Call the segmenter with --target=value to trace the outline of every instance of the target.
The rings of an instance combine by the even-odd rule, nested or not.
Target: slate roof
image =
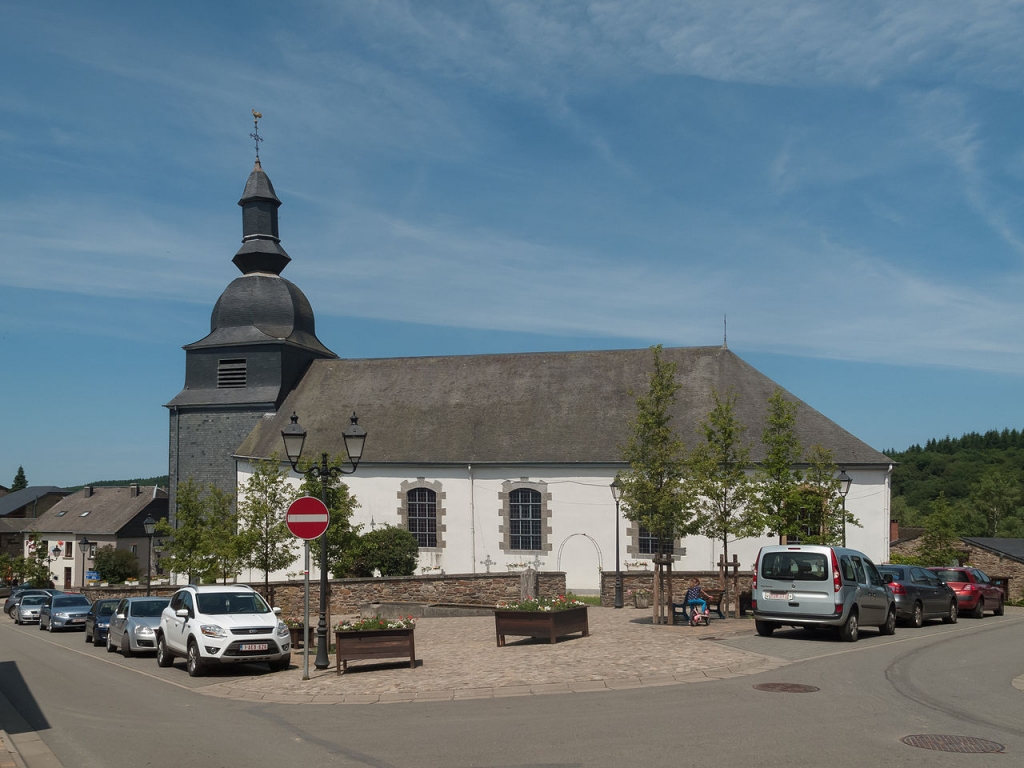
[[[52,486],[31,486],[0,497],[0,517],[3,517],[31,503],[37,498],[41,498],[49,494],[61,494],[66,495],[70,492],[63,488]]]
[[[19,533],[25,529],[35,518],[0,518],[0,534]]]
[[[962,537],[963,541],[971,545],[976,546],[996,554],[1024,563],[1024,538]]]
[[[76,534],[116,535],[142,511],[147,510],[156,519],[167,518],[168,497],[165,490],[155,486],[141,486],[139,494],[132,498],[129,486],[111,487],[97,486],[92,488],[92,496],[88,495],[88,488],[84,488],[62,500],[38,518],[31,519],[29,525],[24,528],[26,532],[36,531],[46,533],[54,532]],[[144,535],[139,524],[139,532],[131,531],[130,535]],[[154,487],[157,493],[154,499]]]
[[[342,433],[353,410],[368,433],[363,464],[620,464],[620,445],[626,441],[639,394],[647,394],[653,357],[650,349],[624,350],[377,359],[316,359],[276,414],[268,414],[237,450],[240,457],[285,456],[280,432],[294,410],[308,435],[303,455],[344,455]],[[676,363],[680,388],[671,424],[689,448],[699,442],[699,426],[713,407],[712,388],[724,395],[731,387],[739,394],[736,415],[747,426],[753,461],[764,457],[760,440],[769,398],[777,384],[724,347],[664,348],[663,360]],[[786,397],[797,403],[796,431],[804,448],[817,443],[833,449],[836,462],[846,467],[890,464],[891,460],[789,393]]]

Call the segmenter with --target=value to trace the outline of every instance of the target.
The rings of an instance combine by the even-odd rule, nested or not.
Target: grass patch
[[[598,595],[577,595],[570,592],[565,596],[569,599],[573,599],[578,600],[588,605],[595,606],[601,606],[601,597]]]

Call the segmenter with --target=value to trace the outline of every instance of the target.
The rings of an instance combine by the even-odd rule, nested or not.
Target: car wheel
[[[38,626],[38,627],[40,631],[44,631],[45,629],[45,627],[40,619]]]
[[[104,644],[98,633],[94,633],[93,638],[93,644],[96,648]]]
[[[188,674],[192,677],[199,677],[204,675],[205,671],[198,647],[194,640],[189,642],[187,650],[187,668]]]
[[[123,657],[128,658],[132,656],[133,652],[130,645],[130,638],[127,631],[122,636],[120,646],[120,650]]]
[[[774,623],[762,621],[755,621],[755,627],[758,635],[765,637],[771,637],[776,627]]]
[[[910,622],[913,627],[918,628],[922,627],[923,623],[923,608],[920,602],[915,602],[912,612],[911,620]]]
[[[16,619],[16,608],[12,607],[8,612],[9,617],[13,620],[14,619]]]
[[[108,630],[108,633],[106,643],[106,648],[108,653],[112,653],[116,651],[116,647],[113,644],[112,640],[111,635]]]
[[[92,636],[91,638],[90,634],[86,628],[85,633],[85,641],[88,645],[92,640]]]
[[[269,662],[269,665],[271,672],[286,671],[290,666],[290,654],[289,654],[276,661]]]
[[[885,635],[894,635],[896,630],[896,613],[894,607],[889,610],[886,621],[879,629],[880,634]],[[920,615],[920,606],[918,606],[918,615]],[[920,619],[918,623],[914,626],[920,626]]]
[[[173,665],[174,657],[167,647],[164,637],[162,635],[158,638],[157,645],[156,659],[158,666],[166,668]]]
[[[957,623],[958,617],[958,605],[956,599],[950,601],[950,604],[948,614],[943,618],[943,622],[947,624],[952,624]]]
[[[21,625],[22,623],[19,615],[15,615],[14,620],[16,624],[17,625]]]
[[[47,623],[47,628],[48,632],[53,633],[55,632],[55,626],[52,620],[52,619]]]
[[[997,616],[1002,616],[1005,612],[1004,606],[1004,602],[1001,598],[997,607],[992,613]]]
[[[981,619],[983,617],[985,608],[984,607],[984,599],[980,597],[976,606],[972,612],[972,617],[977,619]]]
[[[839,636],[842,641],[847,642],[856,642],[859,637],[859,625],[857,611],[852,611],[848,620],[839,630]]]

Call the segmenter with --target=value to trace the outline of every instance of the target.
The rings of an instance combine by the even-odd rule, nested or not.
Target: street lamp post
[[[290,423],[281,431],[286,453],[293,470],[307,477],[319,480],[321,488],[321,500],[329,510],[327,488],[330,479],[355,472],[361,458],[367,434],[359,425],[355,411],[351,416],[350,425],[343,433],[344,444],[351,468],[347,469],[343,466],[330,466],[327,452],[322,453],[320,464],[314,464],[304,471],[298,469],[297,465],[301,455],[306,433],[298,423],[297,414],[293,412]],[[317,670],[327,669],[330,665],[328,653],[328,632],[326,623],[328,571],[327,531],[321,535],[320,590],[319,619],[317,629],[317,653],[314,665]]]
[[[81,581],[82,591],[84,592],[86,581],[86,567],[85,563],[88,552],[88,548],[93,544],[84,536],[78,543],[82,553],[82,561],[83,565],[82,568]]]
[[[842,545],[846,547],[846,514],[845,499],[850,489],[852,482],[852,478],[845,472],[845,468],[841,468],[839,478],[839,492],[842,502],[842,516],[843,520],[842,525]]]
[[[148,537],[147,558],[147,588],[146,595],[151,596],[152,564],[152,560],[153,538],[156,526],[156,522],[149,514],[143,522],[144,530]]]
[[[620,557],[620,501],[622,489],[619,476],[617,474],[610,486],[615,503],[616,512],[615,527],[615,581],[614,608],[620,609],[623,608],[623,588]]]
[[[47,558],[47,567],[52,580],[56,583],[55,575],[51,568],[51,564],[58,559],[62,552],[61,548],[55,544]]]

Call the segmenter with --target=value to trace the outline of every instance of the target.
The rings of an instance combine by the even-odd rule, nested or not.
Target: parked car
[[[152,652],[157,650],[155,629],[159,626],[162,611],[168,606],[170,599],[162,597],[126,597],[118,601],[110,620],[106,642],[108,653],[119,649],[124,657],[129,657],[138,652]]]
[[[86,616],[91,606],[89,599],[84,594],[70,593],[59,593],[50,596],[40,609],[39,618],[39,629],[54,632],[60,629],[84,629]]]
[[[286,624],[279,619],[280,608],[271,608],[255,590],[245,585],[189,586],[177,590],[164,610],[157,631],[157,662],[162,667],[172,666],[175,657],[185,657],[190,676],[201,676],[210,665],[251,662],[267,662],[273,672],[290,667],[290,633]]]
[[[105,644],[111,616],[119,601],[116,597],[110,599],[101,599],[94,602],[86,616],[85,625],[85,642],[91,642],[95,647]]]
[[[31,594],[38,594],[49,595],[61,593],[60,590],[49,588],[36,588],[25,585],[15,588],[14,592],[5,600],[4,610],[12,619],[16,619],[16,608],[23,596]]]
[[[879,572],[894,594],[897,611],[897,618],[915,627],[921,627],[925,620],[934,618],[941,619],[946,623],[956,623],[958,616],[958,598],[956,592],[939,578],[937,574],[923,567],[899,564],[878,565]]]
[[[33,594],[29,594],[21,597],[14,610],[15,614],[15,622],[20,625],[30,623],[38,623],[39,619],[39,613],[42,606],[50,596],[44,594],[40,595]]]
[[[752,582],[751,597],[756,629],[759,635],[770,636],[776,628],[785,625],[805,628],[834,627],[842,640],[852,642],[858,639],[860,626],[877,626],[881,634],[894,635],[896,622],[895,597],[870,559],[858,550],[820,545],[772,545],[762,547],[758,555]]]
[[[1004,597],[1002,589],[997,585],[980,569],[971,567],[933,567],[928,568],[952,588],[957,593],[960,613],[965,613],[974,618],[982,618],[986,610],[990,610],[996,615],[1004,615]]]

